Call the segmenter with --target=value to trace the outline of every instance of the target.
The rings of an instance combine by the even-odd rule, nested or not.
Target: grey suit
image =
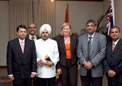
[[[91,51],[90,50],[90,55],[89,59],[91,63],[92,61],[93,66],[94,65],[92,69],[91,70],[91,77],[102,77],[103,75],[103,65],[102,63],[104,62],[102,62],[105,56],[106,42],[106,37],[103,35],[99,33],[95,32],[92,42]],[[81,68],[80,70],[81,76],[86,76],[87,74],[87,70],[83,65],[84,62],[88,60],[88,33],[85,34],[79,37],[78,49],[77,53],[80,60]]]

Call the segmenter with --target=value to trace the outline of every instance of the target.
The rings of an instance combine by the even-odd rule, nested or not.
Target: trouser
[[[33,80],[33,86],[38,86],[38,77],[34,77]]]
[[[18,78],[17,80],[16,77],[14,81],[13,79],[13,86],[32,86],[32,79],[31,78],[21,79]]]
[[[77,74],[78,72],[77,65],[71,65],[71,60],[68,60],[67,58],[67,66],[64,67],[64,66],[61,67],[62,71],[62,76],[61,74],[62,78],[62,82],[63,86],[77,86]]]
[[[108,84],[108,86],[122,86],[122,75],[118,75],[114,77],[112,77],[112,78],[107,76]]]
[[[39,85],[37,86],[55,86],[56,81],[55,83],[56,79],[55,77],[51,78],[38,78],[39,80]]]
[[[95,86],[102,86],[102,81],[103,77],[94,77],[96,78],[91,77],[91,71],[89,69],[86,76],[81,76],[81,80],[82,86],[92,86],[90,85]]]

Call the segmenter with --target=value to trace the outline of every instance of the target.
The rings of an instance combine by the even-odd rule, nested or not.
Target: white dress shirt
[[[111,42],[113,43],[114,42],[115,44],[115,48],[117,44],[120,39],[118,39],[118,40]]]
[[[35,40],[33,41],[37,40],[37,36],[36,35],[32,36],[32,35],[29,34],[29,38],[31,41],[33,36],[34,38],[33,40]]]
[[[39,60],[43,60],[41,61],[45,62],[47,61],[43,58],[48,55],[53,63],[55,64],[50,67],[46,65],[44,65],[40,66],[38,63],[37,67],[38,65],[37,70],[37,77],[42,78],[51,78],[56,76],[56,65],[59,60],[59,55],[57,43],[56,41],[49,38],[47,40],[43,40],[42,38],[35,41],[35,42],[37,57],[37,63]]]

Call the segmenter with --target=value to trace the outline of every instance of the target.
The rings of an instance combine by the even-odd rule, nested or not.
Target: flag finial
[[[68,2],[67,5],[65,16],[65,23],[69,23],[69,18],[68,7]]]

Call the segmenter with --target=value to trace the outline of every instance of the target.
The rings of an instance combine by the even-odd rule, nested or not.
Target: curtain
[[[20,24],[25,24],[26,26],[31,23],[35,23],[36,24],[38,29],[39,29],[41,25],[47,23],[45,24],[50,24],[52,27],[52,32],[51,37],[55,36],[55,2],[51,2],[51,0],[9,0],[9,29],[10,35],[9,33],[10,39],[12,39],[16,37],[16,27]]]

